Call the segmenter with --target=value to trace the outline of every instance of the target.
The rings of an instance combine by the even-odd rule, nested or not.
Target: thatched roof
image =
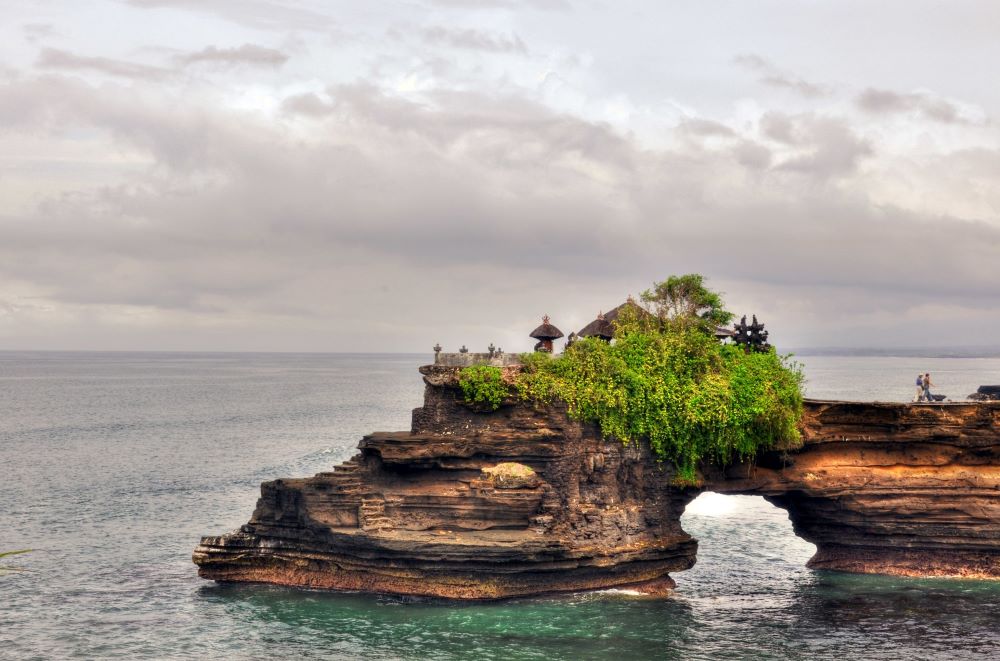
[[[736,334],[734,331],[725,327],[719,326],[715,328],[714,335],[718,339],[724,339],[732,337]]]
[[[614,333],[614,329],[611,323],[607,320],[605,315],[599,313],[596,319],[591,322],[579,331],[578,335],[582,337],[598,337],[607,340],[613,339]]]
[[[604,320],[612,324],[616,322],[622,311],[629,307],[634,310],[636,314],[640,319],[653,317],[654,315],[640,305],[630,296],[626,302],[616,307],[603,315]],[[714,336],[718,339],[724,339],[732,337],[735,331],[722,326],[717,326],[714,331]],[[595,333],[587,333],[596,322],[596,320],[579,332],[581,336],[595,335]]]
[[[543,318],[543,323],[529,334],[530,337],[541,340],[552,340],[563,337],[563,333],[556,327],[549,323],[550,320],[547,314]]]
[[[637,303],[630,296],[626,301],[608,312],[604,314],[604,319],[609,322],[612,323],[616,322],[621,312],[627,308],[632,308],[636,313],[639,318],[651,317],[653,315]]]

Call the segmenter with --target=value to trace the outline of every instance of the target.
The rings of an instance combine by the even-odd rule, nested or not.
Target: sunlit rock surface
[[[1000,578],[1000,403],[893,404],[876,403],[808,402],[803,427],[805,443],[801,449],[788,453],[772,452],[758,458],[755,466],[743,465],[712,473],[705,487],[718,492],[761,495],[788,511],[796,533],[819,547],[810,567],[866,573],[932,576],[939,575]]]
[[[647,450],[602,440],[594,426],[572,422],[559,405],[541,409],[511,401],[495,412],[477,411],[463,404],[454,367],[425,366],[425,406],[414,410],[411,431],[374,433],[360,441],[360,454],[326,474],[264,483],[255,513],[238,532],[204,538],[193,554],[201,576],[220,581],[248,581],[323,588],[452,598],[483,599],[611,587],[631,587],[656,594],[674,586],[668,573],[692,567],[698,543],[679,527],[684,507],[700,490],[672,488],[672,468],[653,459]],[[805,442],[800,449],[763,454],[754,464],[720,469],[705,467],[705,490],[760,495],[788,510],[797,533],[819,547],[810,566],[856,572],[1000,577],[1000,403],[919,405],[807,402],[803,427]],[[529,467],[536,476],[502,484],[487,470],[507,461]]]

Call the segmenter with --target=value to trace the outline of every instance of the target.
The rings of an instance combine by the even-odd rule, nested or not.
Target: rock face
[[[680,515],[699,490],[671,487],[672,468],[655,460],[646,449],[603,440],[594,426],[571,421],[559,405],[541,408],[510,401],[495,412],[476,411],[464,404],[457,386],[457,367],[437,365],[422,367],[426,385],[424,406],[414,410],[411,432],[372,433],[361,441],[358,455],[326,474],[264,483],[251,521],[231,534],[204,538],[193,554],[201,576],[220,581],[241,581],[448,598],[484,599],[618,586],[658,593],[673,586],[669,573],[693,566],[698,543],[680,528]],[[762,495],[787,510],[798,534],[819,546],[810,566],[857,572],[1000,577],[1000,404],[903,405],[808,402],[803,423],[805,443],[800,449],[762,454],[752,466],[704,467],[706,491]]]
[[[493,413],[476,412],[462,403],[454,367],[428,366],[421,369],[427,383],[424,406],[415,410],[411,432],[375,433],[360,441],[360,454],[331,472],[304,479],[287,479],[264,483],[255,513],[239,532],[204,539],[193,555],[202,577],[223,581],[253,581],[314,587],[454,598],[491,598],[619,586],[658,592],[673,586],[668,573],[693,566],[697,543],[680,528],[679,518],[695,492],[670,489],[671,471],[640,450],[602,440],[595,427],[570,421],[559,406],[539,410],[518,402]],[[536,478],[506,480],[505,472],[482,471],[508,461],[533,469]]]
[[[983,385],[978,388],[976,392],[967,396],[967,399],[974,401],[1000,401],[1000,385]]]
[[[772,452],[759,457],[756,466],[735,466],[722,471],[710,469],[706,489],[726,493],[757,494],[788,511],[796,533],[819,547],[808,565],[815,568],[882,574],[1000,578],[1000,403],[904,404],[824,402],[807,402],[803,424],[804,446],[787,454]]]

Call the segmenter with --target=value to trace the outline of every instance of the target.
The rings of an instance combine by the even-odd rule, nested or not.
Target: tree
[[[654,283],[653,289],[647,290],[641,294],[642,301],[650,305],[653,313],[661,320],[668,323],[677,323],[696,322],[714,327],[728,324],[734,318],[734,314],[724,309],[720,294],[709,290],[704,283],[704,277],[699,274],[688,274],[677,276],[671,276],[665,281]]]
[[[792,447],[802,439],[798,427],[802,412],[801,367],[772,350],[747,352],[738,346],[717,341],[714,327],[733,318],[725,309],[720,295],[705,288],[702,275],[672,276],[641,296],[648,309],[633,303],[622,307],[615,322],[615,342],[608,343],[596,338],[582,338],[557,357],[536,353],[522,355],[523,369],[516,374],[512,387],[520,399],[543,403],[561,399],[572,418],[598,424],[604,438],[614,438],[626,444],[644,442],[659,459],[673,462],[675,485],[699,485],[699,465],[706,460],[722,467],[736,460],[752,459],[762,450]]]

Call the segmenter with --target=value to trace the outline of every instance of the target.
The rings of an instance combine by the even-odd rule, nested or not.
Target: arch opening
[[[721,576],[728,582],[754,583],[767,577],[758,587],[771,584],[775,581],[797,580],[811,573],[805,565],[816,552],[816,546],[796,535],[787,511],[756,495],[733,495],[710,491],[705,491],[687,505],[681,519],[681,527],[699,541],[697,561],[692,569],[676,575],[677,583],[718,581]]]

